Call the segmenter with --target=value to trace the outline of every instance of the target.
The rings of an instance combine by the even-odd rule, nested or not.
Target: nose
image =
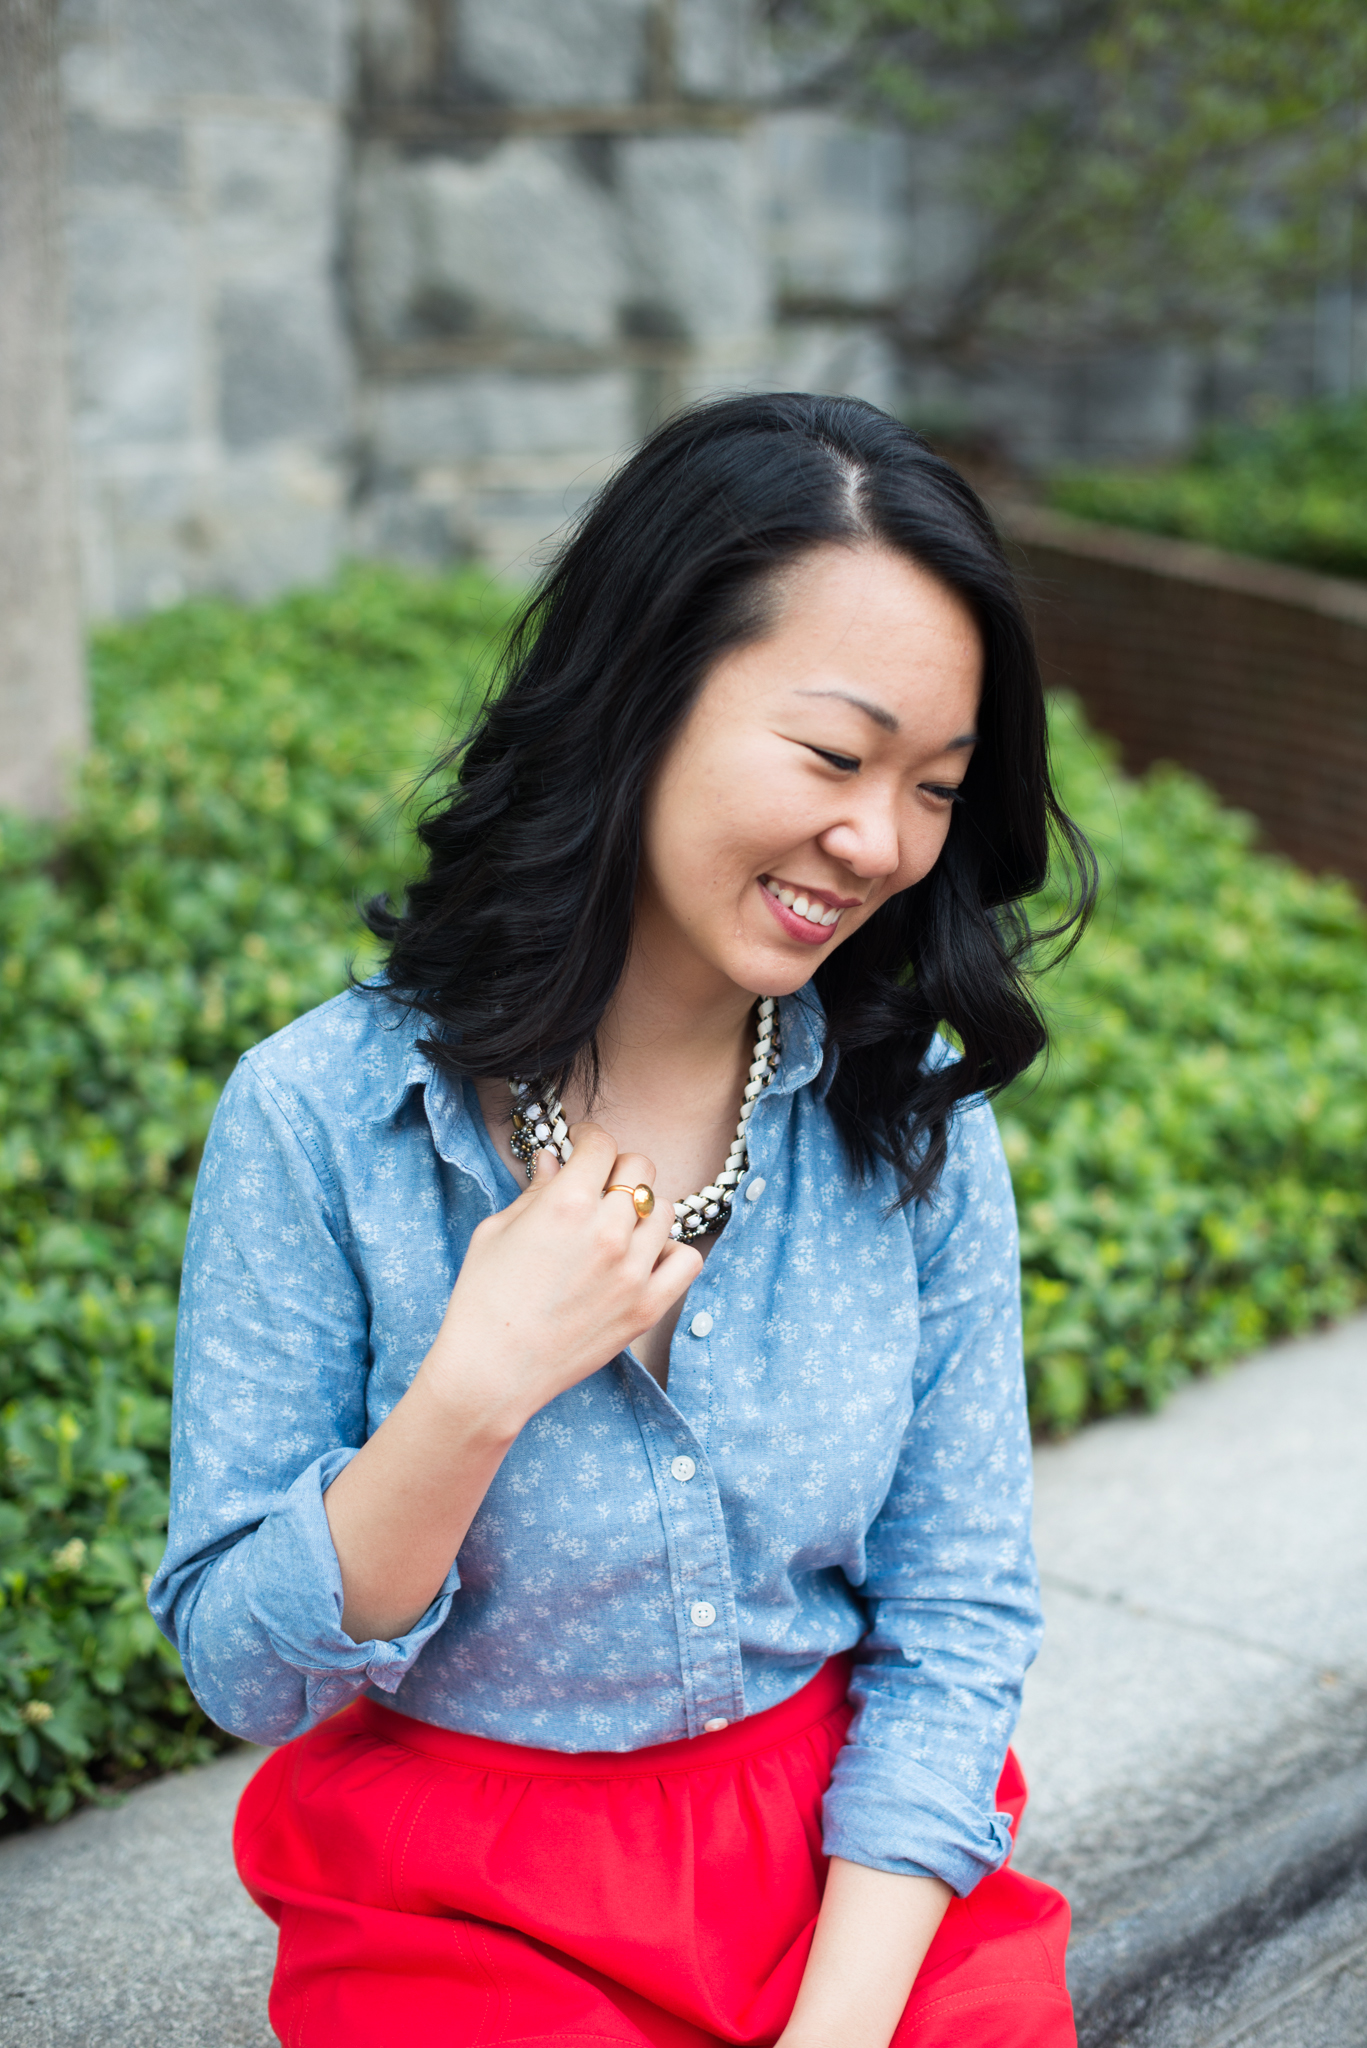
[[[896,872],[899,866],[900,850],[896,799],[893,793],[870,789],[862,793],[853,810],[817,837],[821,848],[863,880],[878,881]]]

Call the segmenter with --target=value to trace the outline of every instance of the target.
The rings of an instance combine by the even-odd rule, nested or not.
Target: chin
[[[768,949],[758,949],[743,960],[728,966],[727,971],[735,985],[759,997],[764,996],[783,997],[793,994],[810,980],[817,968],[833,949],[823,948],[812,957],[794,959],[786,955],[776,955]]]

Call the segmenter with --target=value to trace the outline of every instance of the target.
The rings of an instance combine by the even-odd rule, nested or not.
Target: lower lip
[[[833,938],[838,928],[838,924],[828,927],[814,928],[807,920],[796,915],[769,892],[760,882],[760,890],[766,904],[786,933],[799,942],[811,946],[821,946]]]

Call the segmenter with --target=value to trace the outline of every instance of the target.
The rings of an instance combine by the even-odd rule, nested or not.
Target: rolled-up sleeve
[[[995,1811],[995,1787],[1019,1709],[1023,1677],[1038,1648],[1042,1622],[1031,1538],[1031,1459],[1021,1346],[1018,1236],[1009,1174],[990,1108],[980,1101],[957,1115],[945,1170],[933,1200],[919,1204],[913,1228],[919,1280],[919,1343],[912,1413],[887,1499],[867,1535],[862,1593],[872,1624],[857,1652],[850,1693],[856,1712],[825,1801],[826,1853],[890,1872],[937,1876],[962,1896],[1003,1861],[1011,1846],[1007,1818]]]
[[[221,1098],[201,1166],[187,1240],[177,1332],[168,1549],[148,1595],[154,1616],[181,1656],[192,1692],[219,1727],[256,1741],[282,1742],[340,1707],[369,1684],[393,1692],[445,1618],[459,1581],[455,1565],[425,1615],[400,1639],[355,1643],[342,1629],[341,1576],[322,1496],[365,1439],[370,1320],[368,1300],[349,1253],[347,1217],[309,1128],[297,1128],[277,1090],[247,1055]]]

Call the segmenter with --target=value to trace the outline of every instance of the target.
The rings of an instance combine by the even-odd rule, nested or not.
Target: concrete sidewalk
[[[1037,1453],[1037,1530],[1049,1625],[1044,1653],[1030,1678],[1017,1746],[1033,1789],[1018,1862],[1068,1891],[1076,1917],[1070,1968],[1087,2048],[1367,2048],[1367,1317],[1283,1348],[1178,1394],[1159,1416],[1118,1418]],[[242,1750],[194,1774],[139,1790],[116,1812],[90,1812],[0,1845],[0,2039],[7,2048],[271,2048],[265,2006],[275,1935],[237,1887],[227,1846],[232,1810],[257,1754]]]
[[[1279,1347],[1221,1377],[1185,1388],[1156,1416],[1124,1416],[1037,1451],[1036,1532],[1048,1623],[1044,1651],[1030,1676],[1016,1745],[1033,1789],[1017,1861],[1067,1892],[1075,1913],[1069,1969],[1085,2042],[1201,2044],[1320,1966],[1329,1998],[1333,1958],[1367,1933],[1367,1910],[1342,1918],[1357,1879],[1367,1882],[1367,1317],[1334,1331]],[[1359,1994],[1356,2032],[1325,2034],[1325,2048],[1367,2045],[1367,2002]],[[1309,1915],[1338,1902],[1318,1934]],[[1303,2010],[1298,2045],[1317,2039]]]

